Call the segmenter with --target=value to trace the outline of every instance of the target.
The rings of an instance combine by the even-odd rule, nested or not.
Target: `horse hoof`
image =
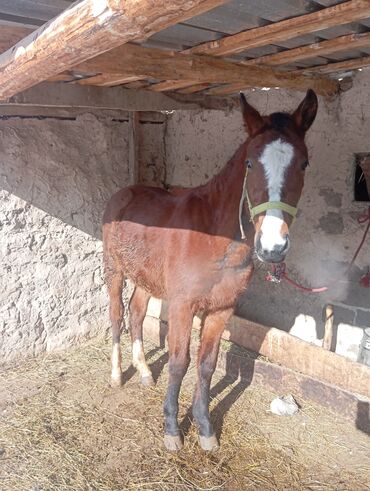
[[[152,375],[149,375],[141,377],[141,384],[145,387],[150,387],[155,385],[154,379],[153,379]]]
[[[199,436],[199,441],[201,448],[205,451],[215,451],[219,449],[219,444],[215,435],[208,437],[203,436]]]
[[[113,377],[111,377],[111,379],[110,386],[113,388],[118,388],[122,387],[123,383],[123,378],[121,373],[120,375]]]
[[[164,438],[164,444],[167,450],[175,452],[181,450],[183,446],[183,443],[181,438],[179,435],[175,436],[169,435],[165,435]]]

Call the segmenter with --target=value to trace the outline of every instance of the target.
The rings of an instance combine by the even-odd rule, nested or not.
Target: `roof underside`
[[[350,18],[328,28],[324,22],[322,26],[302,35],[297,31],[296,36],[287,29],[286,39],[280,34],[272,43],[268,35],[257,43],[253,40],[264,32],[264,27],[286,20],[308,15],[342,3],[352,3],[335,0],[233,0],[205,13],[172,26],[139,43],[144,48],[151,48],[155,54],[159,50],[163,53],[182,52],[214,56],[222,60],[236,62],[243,65],[253,65],[268,66],[278,71],[293,72],[310,76],[322,75],[340,79],[353,71],[370,65],[370,17],[358,18]],[[138,57],[137,62],[137,74],[132,71],[112,74],[99,67],[99,63],[92,64],[89,69],[78,66],[53,77],[51,81],[101,86],[125,85],[130,88],[144,88],[156,91],[176,91],[184,93],[192,93],[201,92],[216,95],[226,95],[256,86],[256,84],[236,83],[226,83],[222,80],[213,83],[187,79],[169,80],[167,75],[161,76],[160,61],[155,79],[146,73]],[[73,3],[69,0],[2,0],[0,4],[0,51],[3,52],[34,30],[58,15]],[[250,30],[255,34],[251,40],[238,45],[236,40],[234,47],[221,54],[209,42],[231,38],[239,33]],[[103,54],[98,57],[103,60],[105,55]],[[262,79],[260,86],[265,85]]]

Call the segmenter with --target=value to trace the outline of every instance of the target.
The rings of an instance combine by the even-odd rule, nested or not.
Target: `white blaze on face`
[[[259,160],[263,165],[268,187],[268,201],[281,201],[281,194],[286,171],[292,161],[294,150],[292,145],[279,139],[266,145]],[[274,209],[267,211],[262,223],[261,230],[261,244],[262,248],[269,251],[273,250],[275,246],[281,246],[285,244],[285,239],[281,234],[281,228],[283,224],[283,211]]]

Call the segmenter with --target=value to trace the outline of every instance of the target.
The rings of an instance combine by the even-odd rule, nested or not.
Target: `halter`
[[[239,207],[239,222],[241,234],[241,238],[244,239],[246,238],[244,230],[242,223],[242,213],[243,203],[246,197],[247,201],[250,214],[250,221],[252,221],[255,216],[269,210],[275,209],[283,211],[295,218],[297,213],[297,207],[288,204],[280,201],[270,201],[264,202],[253,207],[247,191],[247,185],[246,187],[248,172],[248,168],[246,165],[246,170],[243,184],[243,188],[240,202]]]

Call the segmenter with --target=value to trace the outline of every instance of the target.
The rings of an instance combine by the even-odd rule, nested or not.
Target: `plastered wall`
[[[364,71],[357,74],[352,88],[331,102],[320,99],[318,116],[306,139],[310,157],[310,166],[306,172],[305,188],[299,206],[299,216],[291,230],[292,247],[287,260],[290,275],[302,284],[321,287],[334,279],[334,284],[328,293],[314,296],[303,293],[286,284],[274,285],[264,281],[265,267],[258,270],[249,289],[239,302],[238,313],[252,320],[289,330],[295,325],[301,337],[314,341],[323,337],[322,309],[327,302],[335,302],[335,324],[345,323],[359,325],[370,325],[370,290],[359,287],[358,281],[370,261],[370,236],[367,241],[347,281],[344,272],[361,238],[363,229],[357,222],[357,216],[367,210],[367,204],[353,202],[354,153],[370,152],[370,71]],[[245,138],[240,111],[228,113],[209,111],[193,113],[183,111],[174,113],[169,120],[167,128],[166,147],[167,181],[174,186],[194,186],[205,182],[222,168]],[[255,91],[247,93],[248,100],[263,114],[278,111],[290,111],[296,108],[305,94],[274,89],[267,91]]]
[[[14,118],[0,121],[0,363],[19,357],[68,346],[106,330],[109,326],[107,299],[102,273],[101,218],[106,200],[119,188],[129,184],[128,145],[128,122],[98,118],[88,113],[76,119],[64,120],[49,118],[43,120]],[[237,313],[255,321],[293,331],[309,341],[318,342],[323,334],[322,308],[328,301],[335,304],[335,324],[343,327],[344,339],[358,345],[363,326],[370,324],[370,291],[359,286],[358,281],[370,261],[370,238],[366,243],[348,280],[344,282],[344,272],[361,238],[363,228],[357,222],[358,215],[366,210],[367,203],[353,203],[354,153],[370,153],[370,73],[365,71],[357,74],[352,89],[330,103],[321,99],[318,117],[307,137],[310,160],[299,216],[291,230],[292,246],[287,262],[290,276],[304,284],[321,286],[334,279],[335,288],[320,296],[307,295],[285,284],[273,285],[264,281],[265,269],[259,268],[248,291],[239,301]],[[226,112],[218,111],[178,111],[168,116],[167,124],[141,124],[139,153],[140,175],[143,182],[157,185],[194,186],[205,182],[221,169],[245,138],[240,111]],[[279,90],[253,91],[247,95],[250,102],[263,113],[295,109],[303,94]],[[346,326],[361,326],[356,339]]]
[[[88,113],[74,120],[64,120],[49,118],[43,120],[14,118],[0,121],[0,364],[21,356],[33,355],[42,351],[63,348],[104,331],[109,327],[106,292],[102,272],[101,220],[106,200],[119,188],[129,184],[128,153],[128,122],[96,118]],[[140,149],[140,159],[146,162],[153,161],[153,154],[157,155],[157,164],[160,169],[163,142],[161,125],[147,123],[140,127],[141,138],[144,143]],[[150,169],[144,168],[144,177],[151,178]]]

